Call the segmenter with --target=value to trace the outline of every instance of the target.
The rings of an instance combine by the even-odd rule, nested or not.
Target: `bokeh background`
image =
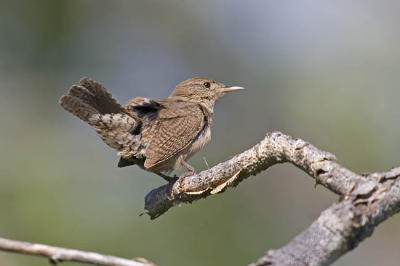
[[[256,260],[268,249],[280,247],[307,227],[325,209],[338,198],[322,187],[314,188],[314,181],[291,165],[279,165],[245,181],[236,188],[225,193],[173,209],[154,221],[143,215],[143,198],[148,191],[165,183],[159,177],[134,167],[118,169],[116,153],[102,143],[89,127],[62,109],[57,102],[59,97],[82,76],[89,76],[101,82],[123,103],[134,96],[166,97],[177,83],[192,76],[208,76],[227,84],[245,86],[247,90],[226,96],[218,102],[215,111],[212,142],[190,161],[198,171],[207,168],[203,158],[211,165],[226,160],[261,140],[267,131],[278,130],[309,141],[318,147],[334,153],[343,165],[357,172],[383,171],[399,164],[400,34],[399,1],[310,1],[302,0],[284,1],[162,0],[132,1],[40,0],[34,1],[2,0],[0,7],[0,236],[128,257],[144,257],[160,265],[245,265]],[[369,265],[392,266],[399,263],[400,217],[395,216],[384,223],[356,249],[338,260],[334,265]],[[0,252],[0,265],[47,265],[46,259]]]

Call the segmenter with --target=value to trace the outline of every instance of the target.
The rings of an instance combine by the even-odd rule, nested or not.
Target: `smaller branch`
[[[318,149],[306,141],[288,136],[279,132],[267,133],[265,138],[255,146],[225,162],[218,164],[210,169],[193,176],[182,179],[178,179],[175,183],[171,183],[152,190],[146,195],[145,202],[145,207],[152,220],[161,215],[170,208],[181,203],[189,203],[195,200],[219,193],[223,192],[226,188],[236,186],[243,180],[251,175],[255,175],[275,164],[287,162],[291,163],[307,173],[316,180],[316,184],[321,184],[337,194],[342,195],[348,195],[357,185],[365,182],[365,178],[354,173],[338,164],[334,155]]]
[[[155,265],[142,258],[129,259],[121,258],[109,255],[105,255],[97,253],[64,248],[32,243],[12,240],[4,238],[0,238],[0,250],[25,254],[42,256],[49,258],[50,262],[54,264],[60,263],[66,261],[108,266],[153,266]]]

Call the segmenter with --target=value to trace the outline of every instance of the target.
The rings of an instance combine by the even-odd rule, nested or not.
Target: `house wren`
[[[101,84],[89,78],[85,77],[80,80],[80,85],[73,85],[70,89],[68,94],[61,97],[59,101],[62,107],[93,127],[107,145],[117,150],[120,157],[118,166],[122,167],[136,164],[145,170],[153,172],[159,175],[169,182],[176,179],[166,174],[184,165],[189,171],[180,177],[185,177],[195,174],[194,168],[187,163],[188,158],[203,147],[211,138],[210,128],[212,123],[213,108],[216,101],[226,93],[244,89],[240,87],[230,87],[207,78],[192,78],[179,83],[168,98],[156,100],[139,97],[131,99],[125,107],[120,105]]]

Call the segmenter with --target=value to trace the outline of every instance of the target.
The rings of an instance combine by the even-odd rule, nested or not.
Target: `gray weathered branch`
[[[336,159],[334,155],[320,150],[303,140],[290,137],[279,132],[275,132],[269,134],[257,145],[225,162],[219,164],[194,176],[189,177],[182,179],[178,179],[175,183],[162,186],[149,192],[145,199],[145,208],[152,219],[157,217],[165,212],[170,208],[178,204],[189,202],[215,194],[222,192],[228,187],[236,186],[240,182],[251,175],[255,175],[271,166],[279,163],[290,162],[315,178],[317,183],[321,184],[337,194],[342,195],[349,193],[357,184],[365,182],[365,178],[350,171],[336,163]]]
[[[110,266],[153,266],[155,265],[142,258],[128,259],[96,253],[64,248],[32,243],[12,240],[4,238],[0,238],[0,250],[33,255],[43,256],[49,258],[50,262],[54,264],[60,263],[65,261],[76,262],[99,265]]]
[[[266,135],[265,139],[250,149],[223,163],[217,165],[210,169],[188,178],[178,179],[175,183],[166,185],[153,190],[145,198],[145,208],[152,219],[156,218],[177,204],[189,202],[215,194],[223,192],[226,188],[235,186],[248,177],[279,163],[289,162],[306,172],[320,184],[341,196],[341,201],[334,204],[322,213],[320,217],[307,229],[285,246],[277,250],[271,250],[254,265],[328,265],[342,255],[355,247],[364,239],[372,234],[374,228],[381,222],[400,210],[400,168],[395,168],[385,173],[376,173],[365,175],[358,175],[338,164],[334,155],[320,150],[303,140],[290,137],[279,132],[275,132]]]
[[[321,213],[320,217],[315,221],[304,231],[298,235],[285,246],[277,250],[269,250],[266,255],[257,261],[253,266],[276,265],[293,265],[300,266],[305,265],[328,265],[347,252],[353,249],[363,240],[371,235],[376,226],[394,214],[400,211],[400,167],[385,173],[375,173],[368,176],[366,182],[361,184],[352,191],[350,195],[345,196],[340,202],[336,203]]]

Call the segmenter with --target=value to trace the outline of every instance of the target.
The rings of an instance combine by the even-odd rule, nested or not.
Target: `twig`
[[[64,248],[32,243],[12,240],[4,238],[0,238],[0,250],[41,256],[49,258],[50,262],[54,264],[60,263],[65,261],[76,262],[99,265],[110,266],[153,266],[155,265],[142,258],[128,259],[96,253]]]

